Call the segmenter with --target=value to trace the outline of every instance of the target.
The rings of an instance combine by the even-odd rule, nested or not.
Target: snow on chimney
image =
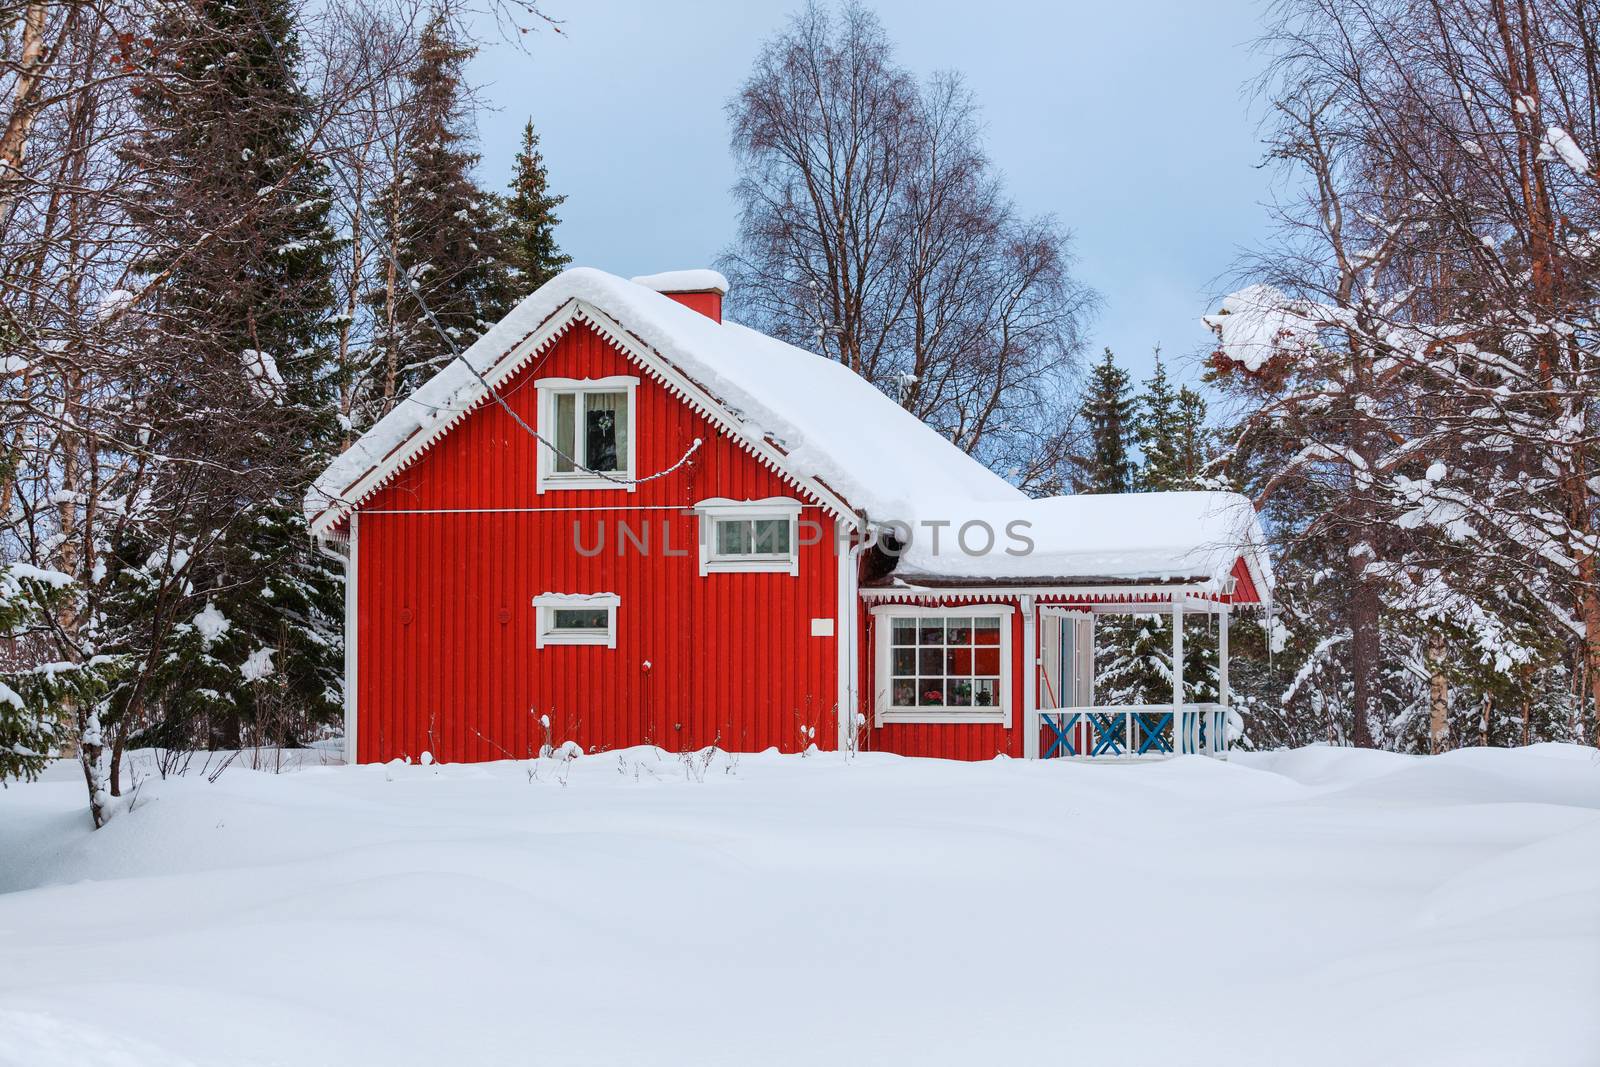
[[[720,323],[722,319],[722,300],[729,287],[726,278],[717,271],[706,269],[691,269],[634,277],[631,282],[660,293]]]

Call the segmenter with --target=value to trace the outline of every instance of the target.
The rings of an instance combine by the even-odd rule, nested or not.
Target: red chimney
[[[722,319],[722,300],[729,287],[725,277],[718,272],[707,269],[693,269],[667,272],[631,278],[632,282],[660,293],[720,323]]]

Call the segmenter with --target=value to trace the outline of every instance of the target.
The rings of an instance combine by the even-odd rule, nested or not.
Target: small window
[[[542,594],[533,600],[536,613],[536,647],[541,648],[551,644],[581,644],[604,645],[613,649],[616,645],[616,618],[621,599],[614,594]]]
[[[787,561],[791,553],[790,519],[785,518],[764,518],[760,519],[715,519],[716,556],[728,558],[780,558]]]
[[[589,488],[633,489],[635,428],[634,391],[638,378],[620,376],[595,380],[541,379],[537,382],[540,400],[540,424],[550,444],[540,445],[539,492],[549,488]]]
[[[799,502],[784,497],[757,501],[709,500],[696,506],[702,517],[700,538],[701,573],[759,571],[798,573],[798,532]]]

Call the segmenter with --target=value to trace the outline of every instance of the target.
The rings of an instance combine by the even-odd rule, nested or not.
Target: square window
[[[539,419],[545,443],[539,444],[539,492],[549,488],[593,488],[632,489],[634,421],[633,391],[638,378],[621,376],[591,380],[547,379],[536,382],[540,400]]]
[[[752,524],[743,520],[718,520],[715,525],[716,547],[715,551],[719,555],[749,555],[753,550]]]
[[[753,551],[762,554],[776,554],[787,555],[790,551],[790,523],[786,518],[756,519],[753,524]]]
[[[887,694],[880,690],[880,721],[935,723],[1009,722],[1009,699],[1004,691],[1009,614],[937,614],[932,612],[888,607],[877,610],[883,615],[876,632],[880,669],[889,679]]]

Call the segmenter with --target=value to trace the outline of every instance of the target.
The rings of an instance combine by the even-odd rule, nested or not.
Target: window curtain
[[[627,435],[626,394],[619,392],[584,393],[585,442],[583,463],[592,471],[614,472],[623,470],[628,447]]]

